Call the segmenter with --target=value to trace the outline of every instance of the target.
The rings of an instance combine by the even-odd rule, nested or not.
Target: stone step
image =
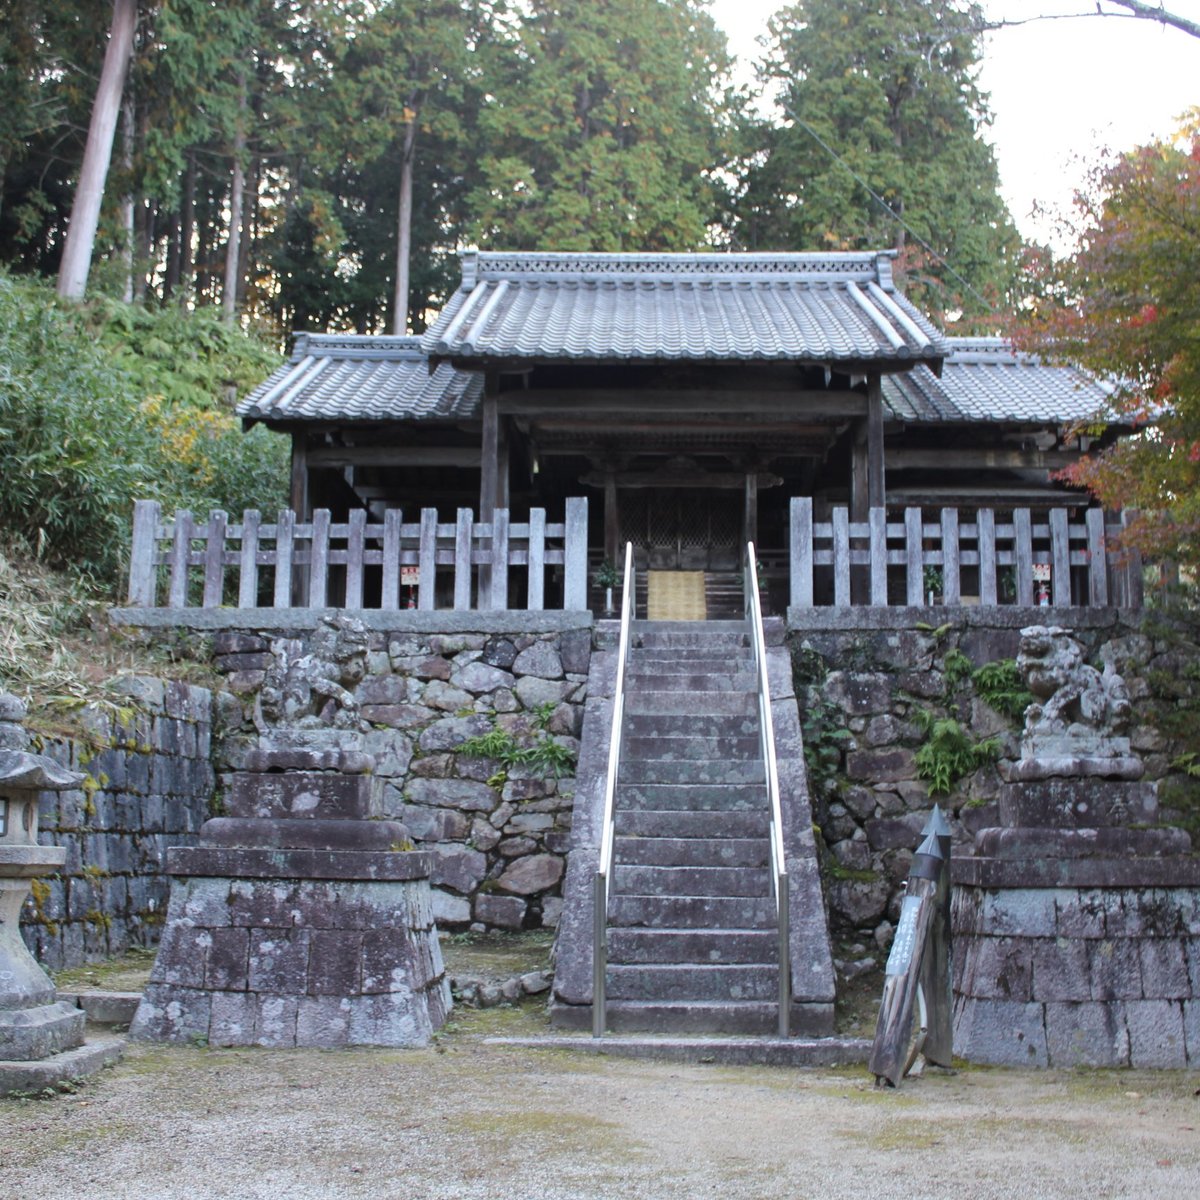
[[[613,874],[613,893],[619,895],[686,897],[710,897],[761,896],[769,894],[769,882],[765,868],[758,867],[628,865],[617,862]]]
[[[767,1001],[778,995],[779,981],[778,967],[771,964],[740,964],[720,963],[700,965],[686,963],[617,965],[610,962],[607,972],[607,998],[611,1000],[708,1002],[713,1001],[739,1002],[750,1001]]]
[[[725,694],[748,694],[757,695],[757,675],[750,671],[722,672],[684,671],[668,674],[649,669],[643,670],[634,669],[627,671],[627,691],[631,693],[647,691],[700,693],[705,696]]]
[[[741,838],[717,836],[684,837],[674,835],[618,836],[615,845],[616,863],[629,865],[754,867],[765,868],[769,860],[770,844],[767,838]]]
[[[703,622],[635,621],[630,631],[638,648],[683,648],[706,647],[712,652],[717,652],[724,647],[737,647],[747,645],[747,629],[744,621],[709,621]]]
[[[619,1032],[701,1033],[719,1034],[771,1034],[778,1029],[778,1005],[769,1001],[652,1002],[625,1000],[606,1004],[607,1028]]]
[[[719,840],[743,838],[765,838],[769,832],[769,814],[763,809],[740,811],[719,810],[701,811],[644,808],[636,810],[618,811],[614,814],[614,827],[617,835],[657,840],[678,838]]]
[[[769,963],[778,961],[778,936],[775,930],[753,929],[714,929],[710,930],[680,929],[623,928],[609,930],[608,960],[610,964],[655,963]]]
[[[682,735],[650,736],[630,736],[627,732],[622,743],[622,763],[643,760],[651,760],[662,763],[707,760],[735,760],[739,762],[761,762],[761,741],[758,736]]]
[[[666,810],[675,809],[697,812],[719,812],[768,811],[768,800],[765,782],[760,779],[750,783],[678,783],[651,781],[639,782],[624,780],[619,782],[616,791],[616,812],[646,809]]]
[[[628,692],[625,697],[625,715],[658,714],[757,716],[759,709],[757,693],[723,691],[707,694],[698,694],[682,690],[661,689],[656,683],[654,690],[637,690]]]
[[[627,737],[710,736],[759,737],[759,720],[756,712],[751,715],[681,713],[627,714],[624,723],[624,732]]]
[[[534,1049],[567,1050],[613,1057],[699,1064],[810,1067],[866,1065],[872,1041],[860,1038],[808,1037],[776,1038],[774,1025],[767,1035],[759,1036],[718,1036],[612,1035],[601,1038],[567,1034],[530,1038],[487,1037],[484,1043]],[[566,1006],[558,1005],[551,1011],[554,1024],[561,1028],[590,1027],[590,1007],[582,1006],[580,1014],[562,1012]]]
[[[774,901],[768,896],[677,896],[620,894],[611,897],[609,903],[609,922],[612,927],[684,928],[701,929],[724,928],[748,928],[763,929],[777,927],[777,911]]]
[[[632,650],[627,663],[627,673],[645,674],[655,672],[665,675],[686,674],[702,674],[727,675],[755,671],[753,660],[748,651],[721,655],[700,654],[677,650]]]
[[[762,761],[732,761],[725,759],[668,760],[627,758],[622,757],[618,778],[618,785],[653,783],[685,785],[690,784],[731,784],[740,785],[757,783],[764,780],[765,773]]]

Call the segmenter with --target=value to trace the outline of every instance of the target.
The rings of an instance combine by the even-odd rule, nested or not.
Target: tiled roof
[[[588,362],[721,361],[769,360],[891,365],[940,360],[945,353],[942,335],[894,288],[890,254],[624,254],[504,253],[465,251],[462,284],[422,342],[431,357],[470,361]]]
[[[483,387],[482,375],[460,371],[444,362],[431,371],[418,337],[330,335],[301,333],[297,336],[290,361],[240,402],[236,413],[249,420],[388,420],[417,421],[470,419],[478,415]]]
[[[948,338],[949,351],[940,380],[923,364],[909,372],[883,376],[882,387],[884,403],[896,419],[912,423],[935,422],[1011,422],[1066,423],[1088,419],[1105,410],[1112,392],[1108,386],[1076,368],[1044,364],[1033,355],[1015,352],[1007,341],[997,338]]]

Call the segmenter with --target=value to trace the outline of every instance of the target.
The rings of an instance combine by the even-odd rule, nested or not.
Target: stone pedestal
[[[431,910],[428,855],[413,851],[403,823],[373,819],[370,762],[355,732],[330,730],[271,736],[249,759],[253,769],[233,776],[226,798],[227,814],[204,824],[199,847],[169,850],[167,869],[174,878],[167,922],[152,975],[130,1033],[141,1040],[263,1046],[424,1045],[443,1021],[451,1003]]]
[[[119,1057],[119,1042],[110,1040],[84,1046],[84,1011],[57,999],[55,986],[27,950],[19,930],[20,913],[33,881],[61,867],[66,859],[64,848],[38,845],[38,792],[78,786],[83,777],[61,768],[50,759],[27,752],[28,741],[20,724],[25,708],[16,698],[0,691],[0,1095],[22,1091],[36,1091],[84,1076]]]
[[[1200,860],[1190,855],[1190,840],[1183,830],[1155,827],[1157,804],[1153,785],[1127,779],[1042,777],[1027,769],[1000,789],[1001,827],[982,831],[976,839],[977,857],[954,860],[953,873],[955,1053],[973,1061],[1012,1065],[1173,1067],[1200,1066]]]

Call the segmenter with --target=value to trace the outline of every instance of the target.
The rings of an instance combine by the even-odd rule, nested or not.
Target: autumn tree
[[[1140,514],[1126,537],[1146,554],[1173,558],[1192,567],[1200,566],[1200,110],[1196,110],[1173,140],[1156,142],[1104,161],[1093,170],[1088,186],[1077,195],[1073,253],[1058,260],[1046,258],[1036,267],[1042,298],[1017,332],[1021,342],[1056,360],[1076,362],[1115,384],[1109,420],[1140,427],[1140,431],[1070,469],[1068,478],[1089,488],[1106,507],[1136,509]]]
[[[705,244],[715,212],[714,170],[722,158],[717,142],[726,119],[724,86],[728,60],[724,39],[698,0],[595,0],[567,3],[531,0],[523,8],[511,54],[492,83],[490,100],[481,117],[484,147],[483,182],[472,192],[473,228],[480,243],[501,248],[613,251],[693,249]]]
[[[1002,198],[994,154],[981,135],[991,116],[976,81],[981,52],[979,35],[969,30],[982,16],[978,5],[957,0],[803,0],[779,11],[771,20],[769,52],[762,66],[762,85],[776,97],[777,113],[751,127],[733,227],[735,242],[744,248],[850,249],[892,246],[900,252],[910,294],[936,312],[961,309],[978,313],[996,307],[1015,278],[1018,237]]]

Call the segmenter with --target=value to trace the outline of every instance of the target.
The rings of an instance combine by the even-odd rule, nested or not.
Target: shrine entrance
[[[621,542],[632,541],[639,566],[653,570],[726,572],[739,570],[744,513],[742,494],[729,489],[667,488],[622,488],[619,502]]]

